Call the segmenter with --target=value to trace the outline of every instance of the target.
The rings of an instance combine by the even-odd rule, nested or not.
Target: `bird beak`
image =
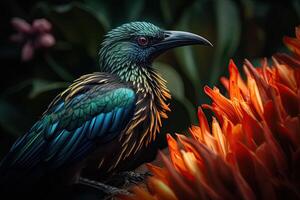
[[[180,31],[164,31],[165,37],[165,38],[152,46],[156,49],[154,55],[155,53],[154,57],[170,49],[177,47],[191,45],[196,45],[196,44],[208,46],[213,46],[208,40],[203,37],[200,36],[192,33]]]

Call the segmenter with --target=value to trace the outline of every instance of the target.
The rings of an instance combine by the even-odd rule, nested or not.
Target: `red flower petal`
[[[32,26],[34,30],[41,33],[45,32],[49,32],[51,30],[52,26],[50,22],[46,19],[42,18],[43,19],[37,19],[33,21]]]
[[[276,85],[279,91],[280,95],[283,105],[283,106],[289,115],[294,116],[295,116],[298,114],[299,114],[299,105],[300,100],[295,92],[293,91],[288,87],[282,84],[278,83]]]
[[[28,61],[32,59],[34,54],[34,49],[33,45],[29,42],[25,43],[25,44],[22,49],[21,58],[22,61]]]
[[[44,48],[48,48],[53,46],[54,44],[55,46],[55,38],[50,34],[42,34],[42,36],[41,34],[37,40],[36,47],[39,48],[39,47]]]
[[[18,31],[22,33],[24,33],[28,34],[32,32],[32,28],[30,24],[25,21],[24,19],[18,18],[13,18],[11,21],[12,26]]]
[[[287,64],[288,65],[294,67],[300,68],[300,62],[299,60],[292,57],[284,53],[278,53],[274,55],[277,60],[281,63]]]
[[[283,39],[284,42],[289,49],[299,56],[300,56],[300,40],[297,38],[293,38],[285,36]]]
[[[184,180],[182,176],[175,170],[173,166],[169,161],[166,156],[159,152],[159,154],[165,166],[169,173],[170,185],[173,190],[179,198],[180,199],[196,199],[196,195],[194,191],[190,188]]]
[[[238,70],[233,60],[230,60],[229,67],[230,78],[229,79],[229,94],[231,101],[233,98],[237,98],[239,100],[243,100],[243,98],[240,91],[239,84],[240,81],[239,74]]]

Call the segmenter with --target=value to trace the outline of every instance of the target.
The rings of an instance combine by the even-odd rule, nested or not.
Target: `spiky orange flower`
[[[213,101],[212,105],[203,105],[202,107],[210,109],[215,113],[210,126],[201,108],[198,109],[199,126],[191,126],[190,131],[192,138],[178,134],[178,143],[171,135],[167,136],[170,154],[170,159],[161,154],[165,167],[161,168],[152,165],[148,167],[154,175],[147,182],[148,191],[138,186],[133,188],[134,196],[122,198],[134,200],[142,199],[149,200],[224,199],[228,200],[233,199],[300,199],[300,26],[296,31],[296,38],[285,37],[284,41],[294,55],[276,54],[273,58],[273,63],[270,67],[266,60],[262,60],[262,67],[254,68],[249,61],[245,60],[244,70],[247,78],[245,82],[239,73],[232,59],[229,64],[230,79],[220,78],[229,94],[227,98],[221,94],[218,88],[205,87],[204,91]]]

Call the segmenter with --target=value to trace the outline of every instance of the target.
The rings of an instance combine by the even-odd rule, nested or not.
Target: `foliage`
[[[243,199],[247,200],[262,199],[300,199],[300,177],[299,169],[300,165],[300,66],[300,26],[296,30],[296,38],[285,37],[284,41],[292,52],[292,56],[285,54],[276,54],[271,66],[263,59],[261,66],[256,68],[246,59],[244,65],[244,71],[246,75],[246,82],[242,79],[234,62],[231,60],[229,66],[229,79],[222,77],[222,82],[228,93],[228,97],[223,96],[217,87],[211,88],[205,86],[204,91],[213,101],[211,105],[205,104],[201,107],[211,109],[215,114],[210,127],[206,117],[200,106],[198,112],[199,126],[191,126],[190,131],[192,138],[182,135],[178,135],[178,142],[171,135],[167,135],[170,154],[170,159],[161,154],[164,168],[148,165],[154,176],[147,181],[148,191],[139,186],[133,187],[134,196],[125,196],[121,199],[132,200],[139,199],[154,200],[205,199]]]
[[[8,0],[0,2],[3,15],[1,24],[0,57],[6,72],[2,79],[2,89],[0,98],[0,119],[1,137],[10,144],[14,141],[16,137],[28,130],[46,108],[54,96],[65,88],[73,80],[81,75],[98,70],[97,52],[104,35],[108,30],[125,22],[136,20],[143,20],[150,21],[166,29],[174,29],[194,32],[207,38],[214,44],[215,48],[193,47],[181,48],[163,55],[156,64],[157,70],[161,72],[168,81],[168,85],[174,98],[171,104],[172,113],[166,123],[163,132],[185,131],[191,122],[195,122],[196,116],[194,106],[208,100],[205,96],[198,92],[205,84],[212,85],[217,83],[217,79],[224,71],[225,62],[232,56],[240,64],[242,57],[254,58],[264,55],[270,55],[282,47],[278,42],[284,33],[292,33],[292,27],[299,23],[300,16],[299,3],[295,0],[286,1],[282,3],[271,3],[267,1],[233,0],[189,0],[185,1],[177,0],[155,0],[151,1],[141,0],[113,0],[109,1],[99,0],[78,0],[74,1],[64,0],[23,1]],[[8,37],[15,32],[9,22],[14,17],[25,19],[30,25],[35,19],[46,18],[52,25],[52,32],[56,42],[54,46],[45,50],[37,51],[30,62],[21,62],[21,45],[13,44]],[[271,13],[281,12],[280,16]],[[8,144],[1,153],[7,150]],[[162,142],[159,146],[164,146]]]

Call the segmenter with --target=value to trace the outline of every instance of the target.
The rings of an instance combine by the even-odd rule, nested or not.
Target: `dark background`
[[[203,92],[203,85],[219,85],[219,78],[227,73],[227,65],[230,58],[234,59],[238,66],[242,67],[243,59],[248,58],[257,66],[263,56],[270,58],[274,52],[286,51],[282,43],[282,37],[286,35],[293,36],[295,26],[299,25],[300,13],[300,2],[296,0],[274,1],[242,0],[159,0],[127,0],[119,1],[84,0],[72,1],[64,0],[40,1],[28,0],[24,1],[8,0],[2,0],[0,4],[0,49],[1,69],[0,122],[0,158],[5,153],[18,136],[26,132],[41,115],[52,99],[77,77],[97,70],[97,51],[104,35],[108,30],[126,22],[142,20],[151,22],[165,29],[173,29],[193,32],[204,36],[214,44],[214,48],[204,47],[187,47],[176,49],[161,56],[154,65],[166,78],[173,97],[171,104],[172,113],[166,123],[157,143],[152,146],[154,153],[157,147],[164,147],[165,133],[185,132],[191,123],[197,123],[196,107],[204,102],[208,103],[208,99]],[[50,49],[37,51],[33,59],[27,62],[22,62],[20,58],[21,49],[23,44],[12,43],[8,38],[15,32],[10,23],[11,17],[20,17],[31,23],[36,18],[47,18],[53,25],[52,32],[56,39],[56,45]],[[155,153],[149,154],[148,161],[154,158]]]

